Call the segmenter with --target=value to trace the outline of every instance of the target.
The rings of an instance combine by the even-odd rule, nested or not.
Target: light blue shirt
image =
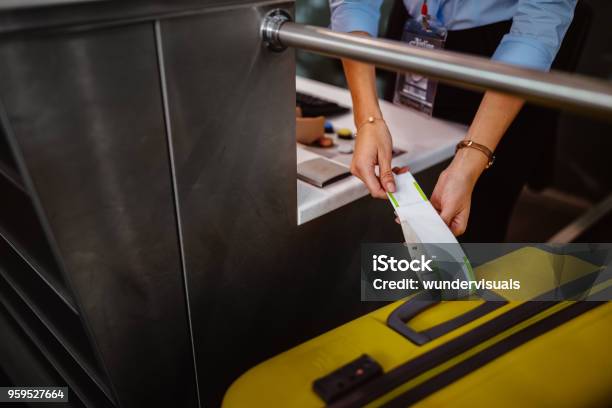
[[[510,32],[504,36],[492,58],[506,63],[545,71],[549,69],[559,49],[566,32],[572,20],[577,0],[428,0],[429,14],[435,17],[448,30],[459,30],[472,28],[507,20],[513,20]],[[382,0],[330,0],[332,16],[332,29],[341,32],[364,31],[373,36],[377,35]],[[419,16],[423,0],[403,0],[410,16]]]

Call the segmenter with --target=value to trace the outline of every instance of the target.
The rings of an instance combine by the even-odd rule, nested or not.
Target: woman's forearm
[[[351,173],[361,179],[365,184],[373,197],[386,199],[386,192],[396,192],[392,166],[392,139],[385,122],[381,120],[369,121],[369,117],[382,119],[382,114],[379,106],[376,88],[375,68],[370,65],[350,60],[343,60],[345,73],[352,97],[355,125],[359,134],[355,142],[353,158],[351,164]],[[352,33],[356,35],[369,35],[366,33]],[[376,170],[377,165],[379,170],[377,175]]]
[[[491,91],[486,92],[468,133],[468,138],[485,145],[492,150],[494,150],[506,131],[521,109],[524,103],[524,99],[508,95]]]
[[[376,89],[375,68],[370,65],[356,61],[343,59],[342,61],[345,73],[350,90],[353,104],[354,118],[356,126],[366,121],[369,116],[380,117],[381,115]]]
[[[512,122],[516,117],[524,104],[524,100],[516,97],[499,93],[488,91],[484,96],[480,106],[465,138],[488,147],[493,152]],[[487,157],[480,152],[469,149],[461,149],[455,157],[455,164],[464,169],[475,183],[477,179],[485,168],[488,161]]]
[[[471,196],[477,180],[485,169],[488,162],[488,157],[480,151],[469,147],[458,150],[450,165],[441,175],[431,196],[431,203],[439,211],[442,218],[456,236],[461,235],[466,229],[470,212],[471,202]],[[493,152],[509,126],[515,118],[525,102],[519,98],[492,92],[487,92],[484,97],[477,113],[465,138],[486,146]]]
[[[346,77],[351,94],[353,104],[354,118],[356,125],[363,123],[371,116],[376,117],[381,117],[381,115],[376,88],[376,82],[375,67],[371,65],[347,59],[343,59],[342,61]],[[354,32],[353,35],[368,36],[368,33]]]

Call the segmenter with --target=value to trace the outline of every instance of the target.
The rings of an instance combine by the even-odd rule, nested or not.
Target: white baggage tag
[[[431,204],[413,176],[409,172],[395,176],[396,186],[396,192],[387,194],[390,202],[400,220],[404,237],[410,255],[413,259],[424,255],[430,258],[435,258],[434,262],[439,265],[450,262],[456,265],[461,265],[461,274],[452,273],[455,278],[470,281],[475,279],[471,266],[463,250],[455,237]],[[421,279],[436,279],[441,276],[420,276]]]

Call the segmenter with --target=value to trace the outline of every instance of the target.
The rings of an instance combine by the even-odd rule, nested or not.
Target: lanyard
[[[433,10],[433,15],[437,18],[440,12],[445,6],[448,2],[448,0],[438,0],[431,2],[427,0],[423,0],[421,4],[421,9],[420,11],[422,16],[431,16],[429,12]]]
[[[424,29],[428,30],[430,27],[430,22],[433,16],[428,12],[430,12],[430,8],[427,0],[423,0],[421,7],[420,13],[421,15],[421,19]],[[438,15],[443,7],[447,1],[445,0],[436,0],[432,6],[434,10],[434,21],[440,17]]]
[[[430,17],[428,7],[427,0],[423,0],[423,2],[421,8],[421,19],[423,27],[426,31],[430,29],[429,19]]]
[[[421,7],[421,15],[424,17],[428,16],[428,9],[427,0],[423,0],[423,3]]]

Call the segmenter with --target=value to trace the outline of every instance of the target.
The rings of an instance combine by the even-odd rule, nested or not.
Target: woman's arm
[[[477,149],[465,148],[459,150],[446,170],[441,174],[431,197],[431,203],[438,211],[453,233],[458,236],[465,232],[469,216],[472,192],[477,181],[488,163],[488,157]],[[483,145],[494,151],[507,129],[518,114],[524,103],[523,99],[489,91],[485,95],[466,137],[467,139]]]
[[[386,199],[386,191],[395,192],[395,184],[391,168],[392,150],[392,139],[379,107],[376,85],[375,68],[370,65],[350,60],[343,60],[344,70],[351,93],[353,103],[354,117],[355,124],[358,130],[353,158],[351,165],[351,172],[365,183],[373,197]],[[379,165],[379,178],[375,172],[375,165]],[[367,36],[366,32],[358,32],[352,34]],[[368,118],[376,118],[374,122],[369,123]]]
[[[358,177],[365,183],[373,197],[386,198],[385,190],[392,192],[396,189],[391,169],[392,145],[391,136],[383,120],[378,101],[376,86],[375,70],[373,66],[349,60],[343,60],[344,70],[352,96],[355,122],[359,134],[357,138],[351,168],[352,173]],[[378,29],[382,0],[330,0],[331,24],[333,30],[363,36],[376,36]],[[380,170],[380,178],[375,174],[375,167],[378,163]],[[374,122],[368,124],[368,118],[377,118]]]
[[[545,71],[549,69],[556,55],[573,17],[576,0],[519,0],[510,32],[505,35],[493,56],[494,60],[524,67]],[[471,195],[476,182],[486,165],[486,156],[480,152],[467,147],[458,151],[450,166],[442,173],[431,197],[431,201],[456,236],[462,234],[467,226],[471,201]],[[493,92],[486,92],[468,133],[467,138],[484,145],[493,151],[525,102],[518,98]]]

